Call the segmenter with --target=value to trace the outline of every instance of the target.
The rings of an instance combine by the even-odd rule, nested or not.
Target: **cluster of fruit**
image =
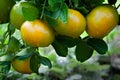
[[[105,5],[99,6],[93,9],[86,17],[86,19],[79,11],[71,9],[68,9],[68,19],[67,23],[62,22],[59,18],[58,21],[58,25],[57,23],[56,27],[52,28],[45,21],[37,19],[32,21],[25,21],[24,15],[22,13],[21,8],[24,7],[33,7],[33,10],[39,10],[36,7],[27,2],[22,2],[15,4],[12,9],[10,14],[10,18],[11,24],[12,24],[18,29],[20,29],[22,38],[26,42],[30,45],[34,47],[45,47],[51,44],[54,40],[55,35],[59,34],[62,35],[68,36],[74,38],[78,38],[85,29],[89,36],[96,38],[102,38],[108,34],[118,23],[119,16],[117,10],[113,6],[109,5]]]
[[[117,26],[119,19],[119,15],[116,9],[116,8],[111,5],[106,4],[99,6],[95,7],[91,12],[89,12],[87,16],[81,15],[83,14],[74,9],[68,9],[68,18],[67,22],[64,22],[59,19],[61,18],[57,18],[56,20],[57,24],[54,27],[50,26],[48,22],[43,19],[40,19],[39,16],[40,15],[39,10],[35,5],[28,2],[22,1],[19,2],[15,4],[16,3],[12,2],[14,0],[7,0],[5,4],[4,0],[0,0],[0,9],[2,12],[2,13],[0,12],[0,23],[6,23],[10,21],[10,22],[16,29],[20,30],[21,36],[24,42],[26,42],[29,46],[36,47],[46,47],[53,43],[54,43],[56,36],[57,36],[61,35],[70,37],[74,39],[77,38],[79,38],[81,34],[85,31],[87,32],[90,37],[94,38],[101,39],[104,37]],[[28,59],[24,59],[24,61],[15,59],[12,60],[12,64],[15,69],[19,72],[24,73],[30,73],[32,72],[30,68],[30,58],[26,58]],[[30,13],[30,15],[28,13],[27,15],[22,13],[23,11],[27,13],[26,9],[27,10],[31,10],[35,12],[34,14]],[[31,16],[35,16],[34,19],[28,18],[31,20],[26,20],[26,16]],[[20,67],[18,67],[22,65],[24,66]]]

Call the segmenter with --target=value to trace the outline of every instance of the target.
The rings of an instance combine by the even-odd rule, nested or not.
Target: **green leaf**
[[[58,3],[61,3],[62,0],[48,0],[48,4],[51,6],[53,6]]]
[[[25,19],[29,21],[36,20],[34,19],[38,18],[39,14],[39,10],[34,6],[30,5],[32,6],[27,7],[23,6],[25,7],[22,7],[22,12],[24,16]]]
[[[104,54],[108,51],[108,47],[104,40],[100,39],[90,38],[87,39],[87,44],[97,51],[99,54]]]
[[[15,31],[15,27],[11,24],[8,25],[9,33],[11,36]]]
[[[16,56],[15,58],[18,60],[23,60],[30,57],[30,55],[31,57],[33,53],[31,53],[21,56]]]
[[[60,10],[60,18],[62,22],[67,23],[68,19],[68,6],[64,3],[63,3]]]
[[[51,26],[49,27],[55,27],[59,24],[58,23],[57,19],[55,19],[52,17],[48,15],[44,15],[44,20],[48,22],[47,23]]]
[[[68,7],[66,3],[65,4],[64,0],[48,0],[48,4],[50,5],[51,9],[50,10],[52,11],[52,15],[50,15],[56,19],[59,17],[60,18],[62,22],[66,23],[68,19]]]
[[[57,37],[56,35],[56,40],[60,43],[67,47],[73,47],[78,43],[76,41],[78,40],[75,38],[70,37],[66,36],[58,35]]]
[[[68,53],[68,48],[59,42],[58,41],[54,41],[52,44],[52,45],[54,48],[56,52],[59,56],[66,57]]]
[[[39,60],[37,55],[35,54],[33,55],[32,56],[30,60],[30,67],[32,71],[33,72],[38,73],[38,70],[40,63],[38,63],[38,59]]]
[[[21,51],[16,54],[16,56],[23,56],[34,52],[35,50],[36,49],[31,47],[27,47],[21,50]]]
[[[43,64],[44,65],[48,66],[50,69],[52,66],[51,61],[47,58],[42,56],[38,56],[38,62]]]
[[[18,53],[16,55],[16,59],[22,60],[27,58],[31,56],[35,53],[35,49],[33,48],[28,48],[30,47],[26,48],[22,50]]]
[[[57,19],[59,17],[60,13],[61,4],[64,2],[61,0],[48,0],[48,2],[49,6],[47,7],[46,8],[44,12],[46,14],[50,16],[55,19]]]
[[[53,9],[52,10],[56,11],[57,10],[61,7],[64,2],[64,0],[48,0],[48,2],[49,6]]]
[[[61,5],[61,3],[64,1],[62,0],[48,0],[48,3],[52,10],[54,11],[58,10]]]
[[[11,37],[9,40],[7,47],[6,53],[14,53],[19,50],[22,45],[21,44],[19,41],[19,39],[18,41],[15,37]]]
[[[87,45],[87,44],[84,40],[80,39],[78,44],[77,44],[75,52],[77,60],[81,62],[83,62],[90,58],[91,57],[93,53],[93,49]]]
[[[3,73],[3,74],[7,74],[9,71],[11,66],[10,65],[11,62],[9,61],[0,61],[0,74]]]
[[[14,56],[10,54],[6,54],[2,56],[0,56],[0,61],[11,61],[12,60]]]

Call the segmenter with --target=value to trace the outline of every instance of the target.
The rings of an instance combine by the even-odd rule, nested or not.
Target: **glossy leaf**
[[[48,3],[53,11],[54,11],[58,10],[61,5],[63,1],[64,0],[48,0]]]
[[[21,45],[22,44],[18,41],[20,40],[18,40],[14,37],[11,37],[9,41],[7,47],[8,45],[6,52],[7,53],[14,53],[20,49]]]
[[[76,47],[75,54],[76,54],[76,58],[78,61],[83,62],[87,60],[91,57],[93,53],[93,49],[87,45],[87,43],[83,40],[79,40],[79,42]]]
[[[57,37],[56,35],[56,40],[60,43],[67,47],[74,47],[77,43],[77,39],[75,38],[70,37],[66,36],[58,35]]]
[[[44,15],[44,20],[47,21],[48,24],[52,27],[57,27],[58,23],[58,21],[52,17],[48,15]]]
[[[60,18],[62,22],[67,23],[68,19],[68,8],[66,4],[64,3],[63,3],[60,10]]]
[[[10,65],[10,61],[0,61],[0,75],[1,73],[5,74],[9,72],[11,66]]]
[[[39,14],[39,12],[37,8],[33,6],[29,6],[31,7],[22,7],[22,12],[24,16],[25,19],[29,21],[36,20],[34,19],[38,18]]]
[[[35,53],[34,56],[33,54],[30,60],[30,67],[32,71],[33,72],[38,73],[38,69],[40,64],[38,61],[38,57]]]
[[[38,62],[43,64],[44,65],[48,66],[50,69],[52,66],[51,61],[47,58],[42,56],[38,56]]]
[[[58,41],[54,41],[52,44],[52,45],[54,48],[56,52],[59,56],[66,57],[68,53],[68,48],[59,42]]]
[[[16,59],[22,60],[27,58],[33,55],[35,52],[34,48],[26,48],[20,51],[20,52],[16,54]]]
[[[5,55],[0,56],[0,60],[1,62],[4,61],[11,61],[13,59],[13,55],[9,54],[5,54]]]
[[[8,25],[9,33],[11,36],[15,31],[15,27],[11,24]]]
[[[16,56],[15,58],[19,60],[23,60],[30,57],[31,56],[33,55],[31,54],[26,54],[28,55],[20,56]]]
[[[108,47],[104,40],[100,39],[90,38],[87,39],[87,44],[97,51],[99,54],[104,54],[108,51]]]
[[[51,9],[50,9],[52,13],[51,14],[52,17],[56,19],[59,17],[62,22],[66,23],[68,19],[68,7],[64,1],[65,0],[48,0],[48,4],[49,4]]]

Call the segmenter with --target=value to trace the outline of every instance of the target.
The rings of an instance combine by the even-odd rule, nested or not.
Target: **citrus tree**
[[[120,4],[116,6],[116,4],[117,0],[110,0],[106,3],[104,3],[104,0],[0,0],[0,28],[2,33],[0,35],[0,74],[5,74],[9,72],[11,66],[17,71],[21,73],[27,74],[34,73],[38,73],[38,68],[39,68],[41,64],[48,66],[50,69],[52,66],[52,64],[49,58],[42,56],[39,51],[39,47],[46,47],[50,45],[53,47],[56,52],[57,56],[67,57],[69,48],[75,47],[75,51],[74,55],[76,56],[76,60],[82,62],[86,61],[88,59],[92,56],[93,52],[94,51],[95,51],[102,55],[106,53],[108,50],[108,46],[104,40],[104,37],[108,35],[118,24],[120,24],[119,18],[119,14],[117,10],[119,8]],[[83,37],[80,35],[84,32],[88,33],[87,34],[87,35]],[[7,28],[6,29],[2,29],[2,25]],[[20,34],[16,33],[19,32]]]

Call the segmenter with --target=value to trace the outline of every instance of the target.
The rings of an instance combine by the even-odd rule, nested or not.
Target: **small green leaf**
[[[38,59],[39,60],[37,55],[35,54],[33,55],[32,56],[30,60],[30,67],[32,71],[33,72],[38,73],[38,70],[40,63],[38,63]]]
[[[20,49],[21,45],[22,44],[18,41],[20,40],[18,40],[14,37],[11,37],[7,46],[8,46],[6,52],[7,53],[14,53]]]
[[[30,55],[31,57],[33,53],[31,53],[21,56],[16,56],[15,58],[19,60],[23,60],[30,57]]]
[[[15,31],[15,27],[11,24],[8,25],[9,33],[11,36]]]
[[[87,39],[87,44],[97,51],[99,54],[104,54],[108,51],[108,47],[104,40],[100,39],[90,38]]]
[[[57,10],[61,7],[64,2],[64,0],[48,0],[48,2],[49,6],[53,9],[52,10],[56,11]]]
[[[34,52],[35,50],[36,49],[31,47],[27,47],[21,50],[21,51],[16,54],[16,56],[23,56]]]
[[[0,56],[0,61],[11,61],[12,60],[14,56],[10,54],[6,54],[2,56]]]
[[[38,62],[43,64],[44,65],[48,66],[50,69],[52,66],[51,61],[47,58],[42,56],[38,56]]]
[[[91,57],[93,53],[93,49],[92,48],[88,46],[86,42],[82,40],[79,40],[79,43],[77,44],[75,52],[77,60],[81,62],[83,62],[90,58]]]
[[[56,0],[48,0],[48,4],[51,6],[47,8],[44,12],[45,17],[47,22],[48,22],[51,27],[56,27],[58,23],[59,22],[57,22],[59,18],[62,22],[66,23],[68,19],[68,8],[66,4],[65,4],[63,0],[58,0],[60,1]],[[52,9],[51,10],[51,8],[52,8]]]
[[[44,15],[44,20],[47,21],[48,24],[52,27],[56,27],[58,25],[58,21],[52,17],[47,15]]]
[[[67,47],[74,47],[76,44],[77,43],[75,38],[70,37],[66,36],[58,35],[57,37],[56,35],[56,40],[62,44]]]
[[[54,48],[56,52],[59,56],[66,57],[68,53],[68,48],[59,42],[58,41],[54,41],[52,44],[52,45]]]
[[[30,47],[26,48],[22,50],[18,53],[16,55],[16,59],[22,60],[27,58],[31,56],[35,53],[35,49],[33,48],[28,48]]]
[[[30,5],[32,6],[26,7],[22,7],[22,12],[24,16],[25,19],[29,21],[35,20],[37,17],[38,19],[39,13],[38,9],[34,6]]]
[[[48,4],[50,5],[51,9],[50,9],[52,13],[51,14],[52,17],[56,19],[59,17],[62,22],[66,23],[68,19],[68,7],[66,3],[65,4],[64,0],[48,0]]]
[[[67,23],[68,19],[68,6],[64,3],[63,2],[60,10],[60,18],[62,22]]]
[[[61,3],[64,1],[60,0],[48,0],[48,3],[52,10],[54,11],[58,10],[61,5]]]

